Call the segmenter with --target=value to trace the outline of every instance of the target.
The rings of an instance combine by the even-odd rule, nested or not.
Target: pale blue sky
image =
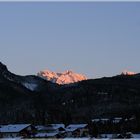
[[[53,71],[64,71],[68,69],[84,74],[90,78],[115,75],[126,69],[131,71],[140,72],[140,62],[139,64],[140,56],[140,2],[135,3],[131,2],[104,2],[88,2],[90,3],[62,2],[57,3],[55,2],[47,2],[41,3],[37,2],[33,3],[15,3],[17,2],[9,3],[0,2],[0,60],[8,66],[9,70],[17,74],[25,75],[28,74],[35,74],[39,71],[45,69],[49,69]]]

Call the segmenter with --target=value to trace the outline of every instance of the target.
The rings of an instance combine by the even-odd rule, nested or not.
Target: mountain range
[[[31,123],[36,124],[55,123],[62,122],[66,124],[74,122],[86,122],[94,118],[109,117],[109,118],[116,117],[136,116],[138,120],[137,127],[140,128],[140,80],[140,74],[126,75],[128,74],[122,74],[111,77],[105,77],[97,79],[89,79],[81,81],[75,83],[67,84],[62,85],[62,84],[53,83],[47,80],[34,75],[22,76],[11,73],[4,64],[0,63],[0,124],[15,123]]]
[[[84,76],[85,75],[75,73],[72,71],[68,70],[64,72],[60,73],[56,73],[48,70],[43,70],[45,71],[40,71],[37,75],[42,78],[52,82],[54,83],[61,84],[68,84],[77,82],[88,79]]]

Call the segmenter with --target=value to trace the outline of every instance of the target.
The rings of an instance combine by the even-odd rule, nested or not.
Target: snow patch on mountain
[[[84,80],[88,79],[85,77],[87,76],[85,76],[81,74],[74,73],[73,71],[68,70],[64,72],[60,73],[56,73],[48,70],[43,70],[45,71],[40,71],[37,75],[42,78],[52,82],[54,83],[63,84],[68,84],[73,83]]]
[[[28,89],[32,91],[34,91],[37,87],[39,85],[32,83],[23,83],[24,86]]]

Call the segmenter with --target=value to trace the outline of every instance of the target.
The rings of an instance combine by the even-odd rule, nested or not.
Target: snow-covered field
[[[112,135],[113,134],[107,134],[106,136],[108,137],[106,138],[60,138],[57,140],[113,140],[112,138],[111,139]],[[28,139],[26,140],[40,140],[38,139],[45,140],[56,140],[58,139],[56,138],[27,138],[24,140]],[[140,134],[133,134],[133,138],[127,140],[140,140]],[[1,138],[1,140],[20,140],[23,138],[18,138],[20,137],[16,138]],[[122,139],[119,139],[118,140],[121,140]],[[101,134],[104,135],[105,135],[105,134]],[[115,140],[117,139],[114,139]]]

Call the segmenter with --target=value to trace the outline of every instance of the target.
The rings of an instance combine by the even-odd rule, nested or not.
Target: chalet
[[[110,119],[108,118],[103,118],[100,120],[102,124],[104,124],[110,121]]]
[[[110,121],[110,119],[108,118],[102,118],[98,119],[100,118],[94,118],[96,119],[92,119],[92,122],[96,123],[100,123],[104,124]]]
[[[92,119],[92,122],[97,123],[101,120],[99,119],[95,118],[97,119]]]
[[[96,123],[100,123],[105,124],[111,121],[111,122],[115,124],[120,123],[121,120],[122,122],[122,118],[120,117],[116,117],[112,119],[106,118],[99,118],[101,119],[98,118],[92,119],[92,122]],[[131,117],[131,119],[132,119],[132,118]]]
[[[49,124],[46,126],[47,132],[53,133],[56,132],[61,132],[65,131],[65,125],[63,124]]]
[[[88,136],[88,124],[71,124],[67,126],[65,130],[66,130],[67,136],[68,137],[84,137]]]
[[[34,136],[36,131],[35,127],[34,127],[30,124],[12,124],[8,125],[1,125],[0,128],[0,133],[2,138],[10,138],[14,137],[13,138],[17,137],[26,138],[32,137]]]
[[[37,138],[52,138],[65,137],[63,136],[65,132],[65,125],[63,124],[49,124],[45,126],[40,125],[35,127],[37,128],[37,134],[34,136]]]
[[[40,133],[45,133],[47,131],[47,127],[42,125],[38,125],[34,127],[38,130],[36,131]]]
[[[117,117],[112,119],[114,120],[112,122],[116,124],[116,123],[120,123],[122,120],[122,118],[121,117]]]

